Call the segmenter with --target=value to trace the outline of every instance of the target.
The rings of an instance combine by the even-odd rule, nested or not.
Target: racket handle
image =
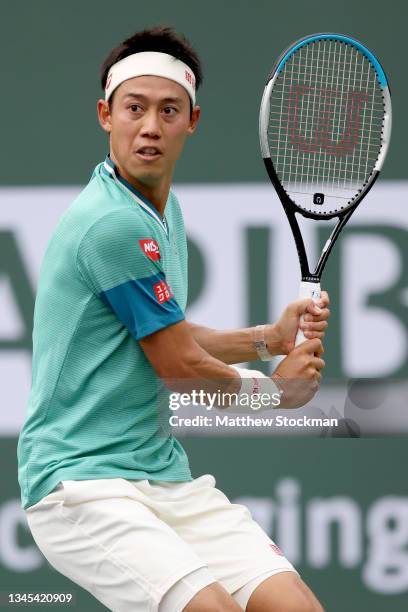
[[[321,293],[321,288],[319,282],[310,282],[302,281],[300,284],[299,299],[309,298],[308,297],[312,298],[315,303],[320,299]],[[306,340],[302,330],[299,329],[296,337],[295,346],[297,346]],[[303,322],[305,316],[301,315],[300,321]]]

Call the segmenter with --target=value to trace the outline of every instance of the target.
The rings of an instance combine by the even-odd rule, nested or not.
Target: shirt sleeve
[[[77,264],[80,273],[90,289],[112,310],[134,338],[138,340],[165,327],[184,319],[184,314],[178,304],[166,279],[162,263],[159,243],[148,228],[141,224],[137,214],[130,209],[124,209],[109,213],[94,223],[82,239],[78,249]]]

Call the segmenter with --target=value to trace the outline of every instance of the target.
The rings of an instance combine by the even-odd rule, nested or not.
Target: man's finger
[[[315,357],[312,361],[313,366],[319,371],[325,367],[325,361],[322,359],[318,357]]]
[[[308,331],[306,330],[302,333],[304,333],[305,338],[310,339],[319,338],[317,339],[323,340],[323,339],[325,336],[325,332],[312,331]]]
[[[304,321],[308,322],[313,321],[322,321],[328,319],[330,315],[330,310],[327,308],[323,309],[321,309],[321,311],[319,315],[313,315],[309,313],[305,314],[304,319]]]
[[[321,294],[321,295],[317,303],[321,308],[323,308],[329,305],[330,301],[328,294],[326,291],[322,291]]]
[[[321,331],[325,330],[328,326],[328,322],[325,320],[321,320],[323,321],[302,322],[300,326],[302,330],[307,331]]]
[[[312,354],[316,353],[320,354],[324,352],[323,346],[321,341],[317,337],[312,339],[308,339],[303,342],[297,346],[294,350],[298,350],[304,352]]]
[[[307,312],[315,316],[317,316],[321,315],[322,311],[322,310],[318,305],[318,304],[312,301],[308,304],[307,303],[306,312]]]
[[[313,309],[311,312],[315,313],[313,308],[314,304],[313,300],[310,298],[306,298],[294,301],[289,304],[287,308],[291,310],[294,315],[300,316],[307,312],[310,307]]]

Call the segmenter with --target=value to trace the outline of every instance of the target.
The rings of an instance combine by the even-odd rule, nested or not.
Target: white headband
[[[185,88],[191,100],[193,107],[195,104],[195,77],[193,71],[183,62],[168,54],[160,52],[139,52],[126,57],[113,65],[110,69],[107,78],[105,90],[105,100],[108,101],[114,90],[124,81],[138,76],[152,75],[167,78],[176,82]]]

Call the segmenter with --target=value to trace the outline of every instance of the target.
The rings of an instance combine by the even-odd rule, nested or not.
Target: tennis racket
[[[386,75],[378,60],[363,44],[345,35],[333,34],[315,34],[296,41],[281,54],[267,80],[261,103],[259,129],[261,150],[266,169],[284,208],[295,240],[301,271],[299,298],[311,297],[316,302],[320,296],[320,280],[330,252],[341,231],[354,211],[373,185],[383,165],[389,143],[391,130],[391,98]],[[339,219],[323,248],[315,269],[311,272],[297,217],[298,213],[307,218],[317,220]],[[296,338],[296,345],[306,340],[300,328]]]

